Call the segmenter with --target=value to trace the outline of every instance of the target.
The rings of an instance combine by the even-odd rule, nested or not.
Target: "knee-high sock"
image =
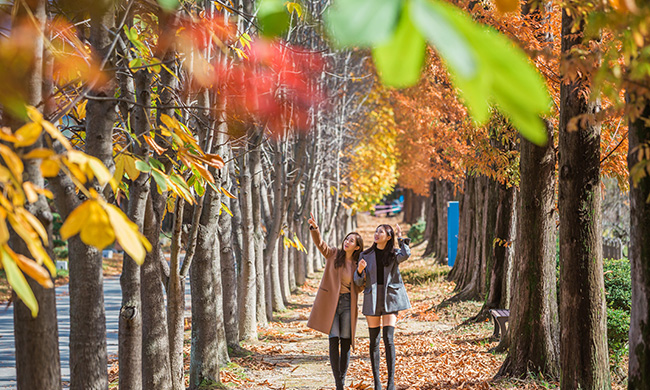
[[[395,356],[394,333],[394,326],[383,326],[383,338],[385,350],[388,378],[387,390],[395,390],[394,378],[395,368]]]
[[[350,353],[351,339],[341,338],[340,343],[341,348],[340,349],[340,377],[343,386],[345,383],[345,379],[349,363]]]
[[[339,343],[339,337],[329,337],[329,353],[331,366],[337,390],[342,390],[343,389],[341,381],[340,366]]]
[[[380,354],[379,349],[381,327],[377,327],[375,328],[369,328],[370,344],[369,342],[370,352],[370,357],[371,363],[374,382],[374,390],[382,390],[379,369]]]

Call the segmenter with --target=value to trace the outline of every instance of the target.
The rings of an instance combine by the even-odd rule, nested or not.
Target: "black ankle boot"
[[[379,371],[380,354],[379,351],[380,334],[381,328],[377,327],[375,328],[369,328],[370,341],[369,345],[370,353],[370,357],[374,382],[374,390],[380,390],[382,389],[380,376]]]
[[[343,385],[341,380],[340,365],[339,342],[339,337],[329,337],[329,350],[330,362],[332,370],[333,375],[335,380],[336,390],[343,390]]]
[[[394,334],[394,326],[383,326],[383,338],[385,349],[386,360],[388,377],[387,390],[395,390],[394,378],[395,368],[395,357]]]

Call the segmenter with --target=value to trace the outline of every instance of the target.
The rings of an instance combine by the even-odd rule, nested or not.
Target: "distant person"
[[[387,390],[394,390],[395,358],[394,333],[398,312],[411,307],[399,269],[399,265],[410,257],[409,239],[401,239],[402,229],[396,224],[395,233],[390,225],[382,224],[377,227],[374,237],[374,242],[372,246],[361,254],[354,277],[355,284],[359,286],[365,286],[363,308],[362,312],[366,317],[368,324],[370,341],[369,350],[375,390],[382,390],[379,369],[379,336],[382,330],[382,323],[388,378]],[[395,240],[396,236],[400,248],[395,248]]]
[[[343,390],[350,357],[350,346],[354,347],[354,339],[358,314],[357,304],[360,288],[354,284],[354,274],[360,254],[364,247],[362,237],[356,232],[348,233],[339,249],[329,246],[323,241],[313,214],[309,220],[311,236],[316,246],[326,260],[323,276],[306,326],[329,335],[329,356],[337,390]]]

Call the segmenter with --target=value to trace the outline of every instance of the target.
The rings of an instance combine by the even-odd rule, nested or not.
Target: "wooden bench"
[[[504,336],[507,330],[506,325],[509,319],[509,310],[503,309],[491,309],[490,312],[494,320],[495,327],[493,337],[501,339],[500,338]]]

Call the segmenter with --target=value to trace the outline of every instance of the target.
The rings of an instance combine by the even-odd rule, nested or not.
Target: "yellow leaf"
[[[71,146],[69,142],[65,136],[51,123],[47,121],[42,121],[41,124],[47,133],[53,138],[61,143],[67,150],[71,150]]]
[[[122,247],[137,264],[141,265],[144,261],[146,252],[140,237],[141,235],[136,224],[128,220],[121,210],[115,206],[110,204],[105,204],[105,209],[108,215],[111,224],[115,233],[117,240]]]
[[[33,241],[28,243],[28,247],[29,251],[34,258],[37,263],[45,265],[53,276],[56,275],[56,268],[54,264],[49,256],[47,252],[43,247],[38,241]]]
[[[38,265],[35,261],[24,256],[20,254],[16,254],[16,256],[14,259],[19,268],[26,274],[36,281],[42,286],[46,288],[52,288],[53,284],[50,275],[42,266]]]
[[[2,264],[6,274],[7,280],[18,296],[28,308],[30,308],[32,316],[36,317],[38,313],[38,304],[35,297],[24,276],[16,264],[14,257],[12,257],[13,251],[5,244],[0,249],[0,261]]]
[[[60,229],[60,234],[62,239],[66,240],[79,232],[85,223],[86,216],[89,215],[90,209],[90,201],[86,201],[73,210],[66,219]]]
[[[88,158],[87,164],[94,174],[100,184],[101,185],[105,185],[112,177],[109,170],[105,166],[102,161],[94,157],[90,156]]]
[[[230,209],[222,202],[221,207],[224,210],[232,217],[233,215]]]
[[[134,157],[129,155],[125,156],[125,169],[127,174],[132,181],[136,180],[140,174],[140,172],[136,167],[136,161]]]
[[[0,166],[0,182],[9,182],[11,179],[12,178],[11,173],[8,169],[3,166]]]
[[[3,144],[0,144],[0,154],[3,158],[7,166],[17,180],[22,178],[22,175],[24,167],[22,162],[20,158],[7,146]]]
[[[43,159],[48,158],[55,155],[55,153],[53,150],[45,148],[38,148],[32,150],[28,153],[24,155],[23,154],[23,159]]]
[[[86,117],[86,109],[87,101],[89,100],[84,100],[83,102],[76,107],[77,115],[77,119],[82,120]]]
[[[30,122],[21,127],[17,130],[15,134],[17,141],[14,143],[16,147],[22,147],[29,146],[35,143],[39,138],[41,134],[42,130],[42,126],[38,123]]]
[[[8,242],[10,236],[6,222],[6,218],[4,216],[0,218],[0,244],[4,244]]]
[[[220,187],[220,190],[228,197],[234,199],[238,199],[223,187]]]
[[[47,246],[48,244],[48,234],[46,230],[38,219],[34,215],[23,208],[16,208],[15,213],[19,216],[25,219],[26,221],[31,227],[38,235]]]
[[[101,250],[115,241],[115,233],[110,223],[108,215],[103,207],[95,200],[88,200],[84,203],[90,203],[88,213],[83,217],[87,220],[82,225],[80,233],[80,237],[83,242],[89,245],[91,245]]]
[[[38,199],[38,194],[36,190],[36,187],[31,182],[27,181],[28,182],[23,182],[23,189],[27,198],[27,200],[31,203],[35,203]]]
[[[12,132],[10,128],[6,127],[0,127],[0,140],[15,143],[13,142],[17,142],[17,139]]]
[[[40,111],[34,107],[32,106],[27,106],[26,109],[29,118],[34,122],[39,122],[43,121],[43,117]]]
[[[167,149],[162,147],[155,142],[153,138],[149,137],[150,136],[143,135],[143,137],[148,145],[159,155],[162,155]]]
[[[87,179],[86,175],[77,164],[75,164],[64,158],[63,161],[74,177],[83,184],[86,183]]]
[[[53,177],[57,176],[60,169],[59,164],[58,162],[50,159],[47,159],[42,161],[41,166],[40,166],[43,177]]]
[[[113,176],[113,177],[118,183],[121,182],[125,171],[125,156],[127,155],[121,154],[120,154],[115,157],[115,170]]]
[[[162,114],[160,118],[161,122],[164,124],[171,130],[178,128],[180,128],[180,126],[177,120],[165,114]]]

